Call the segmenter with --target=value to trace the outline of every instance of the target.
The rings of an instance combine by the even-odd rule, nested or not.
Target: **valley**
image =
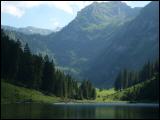
[[[77,17],[61,30],[61,31],[49,34],[49,35],[33,34],[32,35],[24,34],[24,32],[16,32],[20,29],[15,30],[4,27],[9,36],[14,39],[20,39],[23,45],[27,42],[31,48],[32,51],[37,54],[41,53],[43,55],[48,54],[55,61],[56,65],[63,69],[67,73],[69,73],[77,79],[90,79],[97,87],[108,88],[112,87],[116,76],[121,69],[126,68],[135,70],[140,68],[143,64],[149,60],[151,62],[157,59],[159,46],[158,42],[159,36],[159,28],[158,30],[159,22],[159,17],[156,15],[159,13],[158,9],[158,5],[155,1],[144,8],[131,8],[124,3],[118,2],[115,5],[113,1],[109,3],[95,3],[85,8],[77,14]],[[146,22],[141,23],[142,18],[146,18]],[[108,11],[110,11],[112,16],[108,16]],[[98,74],[93,74],[95,68]],[[93,11],[99,12],[93,14]],[[119,7],[120,12],[117,11]]]
[[[25,27],[15,27],[1,23],[1,110],[2,118],[25,118],[29,119],[36,118],[87,118],[91,119],[110,118],[132,118],[159,118],[159,42],[159,1],[151,1],[142,7],[130,7],[126,1],[94,2],[86,5],[80,9],[75,8],[69,9],[73,3],[76,5],[76,2],[65,2],[63,10],[61,7],[61,12],[57,10],[60,5],[58,2],[36,2],[32,5],[25,2],[27,6],[23,8],[19,7],[25,3],[23,0],[22,2],[17,2],[17,6],[11,2],[4,2],[7,6],[3,9],[3,17],[6,19],[10,18],[14,19],[18,16],[17,24],[22,24],[21,20],[28,19],[29,14],[33,17],[34,12],[40,11],[45,17],[41,19],[38,13],[34,20],[29,22],[36,25],[42,22],[46,26],[53,22],[55,29],[42,28],[29,25]],[[48,18],[48,22],[43,21],[51,12],[45,12],[52,7],[54,14],[62,17],[62,20],[66,22],[68,18],[64,19],[62,16],[68,15],[69,18],[76,13],[75,18],[62,27],[60,25],[61,20],[53,19]],[[13,12],[6,12],[12,8],[19,12],[16,16],[5,16],[4,14],[8,14],[13,15]],[[37,5],[36,9],[32,14],[31,10]],[[64,10],[68,6],[66,15]],[[40,7],[45,8],[42,13]],[[27,14],[24,12],[30,9]]]

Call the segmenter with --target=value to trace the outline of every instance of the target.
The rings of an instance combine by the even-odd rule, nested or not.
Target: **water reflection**
[[[158,118],[158,113],[159,109],[154,108],[150,107],[144,107],[146,108],[142,107],[135,107],[131,106],[133,107],[118,107],[114,108],[117,109],[113,112],[115,112],[115,118],[120,118],[120,119],[124,118],[122,119],[133,118],[137,119],[140,118],[144,118],[142,119],[149,118],[147,119],[152,118]]]
[[[111,118],[115,119],[116,118],[120,119],[133,118],[155,118],[159,118],[159,107],[151,106],[146,106],[132,105],[128,105],[104,104],[63,104],[59,105],[41,104],[30,103],[26,104],[15,104],[1,105],[1,118],[23,118],[27,119],[34,118],[53,119],[62,118],[88,118],[92,119],[97,118]]]

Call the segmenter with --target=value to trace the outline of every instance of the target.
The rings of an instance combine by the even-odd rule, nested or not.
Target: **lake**
[[[1,107],[1,117],[2,119],[7,118],[22,118],[29,119],[34,118],[51,119],[62,118],[60,119],[67,118],[79,118],[84,119],[82,118],[99,119],[103,118],[114,119],[128,119],[132,118],[136,119],[141,118],[145,119],[149,119],[153,118],[158,119],[159,117],[159,104],[145,104],[139,103],[141,104],[135,103],[93,103],[83,104],[79,103],[75,104],[71,103],[67,104],[61,103],[53,104],[49,104],[29,103],[18,103],[16,104],[2,104]]]

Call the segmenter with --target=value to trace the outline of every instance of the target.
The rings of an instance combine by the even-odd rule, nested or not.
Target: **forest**
[[[159,119],[159,1],[1,1],[1,91],[1,119]]]
[[[151,101],[159,100],[159,59],[157,59],[154,63],[150,63],[149,61],[146,63],[144,65],[139,71],[133,71],[126,69],[123,70],[119,72],[115,81],[114,87],[116,91],[120,91],[124,90],[128,88],[134,88],[130,90],[132,91],[131,92],[127,91],[125,98],[122,99],[129,100],[153,100]],[[137,87],[137,88],[134,86],[138,85],[138,84],[142,86],[142,89],[141,87]]]
[[[52,94],[62,98],[83,99],[95,99],[96,97],[96,92],[95,88],[89,80],[85,80],[80,83],[82,84],[80,84],[68,74],[66,74],[62,71],[55,68],[54,61],[49,59],[47,55],[43,58],[41,54],[37,55],[32,54],[28,45],[27,43],[24,48],[22,46],[20,40],[17,40],[16,42],[12,40],[6,35],[5,34],[1,28],[1,79],[5,79],[7,82],[20,86],[41,91],[45,94],[49,95]]]

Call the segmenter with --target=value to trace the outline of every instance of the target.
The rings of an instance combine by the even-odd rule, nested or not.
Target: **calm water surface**
[[[95,119],[106,118],[114,119],[119,118],[117,119],[124,118],[122,119],[129,118],[142,118],[144,119],[159,118],[159,104],[134,104],[118,103],[98,104],[71,104],[73,103],[67,104],[52,104],[54,105],[48,104],[28,103],[19,103],[15,104],[11,104],[1,105],[1,118],[23,118],[27,119],[34,118],[50,119],[63,118],[88,118],[92,119],[97,118]]]

